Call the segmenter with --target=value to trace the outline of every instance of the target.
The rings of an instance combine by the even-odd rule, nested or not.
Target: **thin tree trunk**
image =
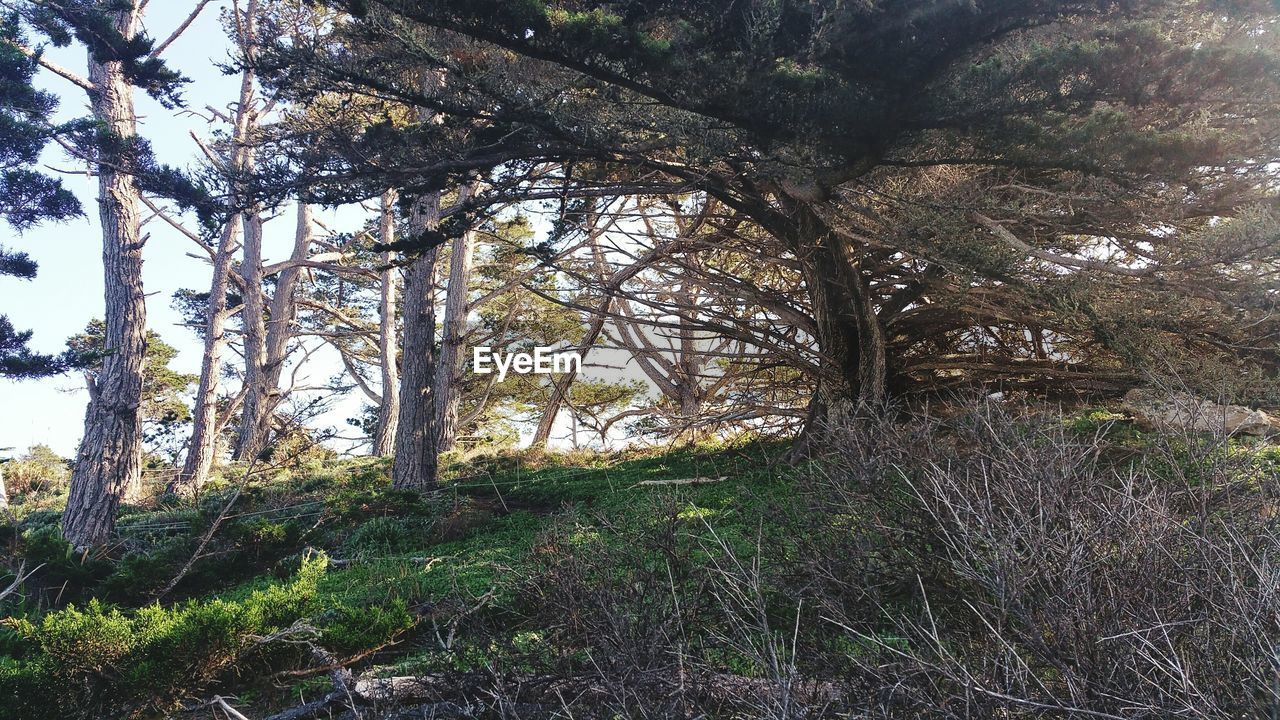
[[[465,342],[469,292],[474,253],[474,233],[468,232],[453,241],[452,246],[442,334],[440,356],[437,364],[434,396],[436,417],[439,435],[439,452],[447,452],[456,445],[461,397],[460,386],[464,362],[463,347]]]
[[[224,228],[213,261],[213,274],[206,310],[206,330],[200,377],[194,406],[192,436],[182,470],[167,488],[168,493],[184,489],[198,491],[206,483],[216,455],[219,432],[218,413],[218,393],[223,367],[223,353],[227,344],[226,323],[231,313],[227,305],[227,295],[230,285],[233,260],[239,245],[244,219],[243,213],[235,213]],[[230,165],[242,173],[250,171],[254,158],[254,134],[258,128],[259,113],[255,96],[256,74],[250,65],[242,71],[238,102],[235,111]],[[255,56],[257,0],[251,0],[238,40],[242,54],[249,58]]]
[[[613,274],[604,284],[604,297],[595,310],[582,341],[577,348],[577,352],[584,362],[588,353],[602,334],[606,319],[614,302],[614,294],[624,281],[638,272],[643,263],[638,263],[630,268]],[[557,419],[570,390],[578,375],[577,370],[572,370],[553,381],[551,395],[545,407],[531,442],[531,448],[545,448]],[[606,266],[599,245],[593,245],[592,252],[596,269],[603,280]],[[574,447],[577,443],[575,423],[574,434]],[[597,235],[593,240],[599,240]]]
[[[307,258],[314,238],[313,232],[312,209],[306,204],[299,201],[294,245],[290,257],[290,264],[277,276],[276,289],[270,304],[266,338],[266,365],[264,375],[268,405],[265,415],[268,423],[280,401],[279,384],[288,351],[288,344],[296,332],[297,298],[297,284],[303,269],[299,263]]]
[[[213,276],[206,308],[207,324],[200,376],[192,418],[193,426],[188,452],[180,472],[167,489],[168,493],[183,490],[198,491],[206,483],[217,452],[218,394],[223,365],[222,356],[226,346],[226,322],[230,314],[227,305],[233,257],[238,245],[242,216],[236,213],[229,220],[221,236],[213,261]]]
[[[411,262],[406,269],[403,305],[403,346],[400,385],[400,413],[395,438],[395,459],[393,467],[393,483],[396,488],[427,490],[437,487],[438,439],[432,390],[435,374],[435,333],[436,327],[434,281],[438,251],[434,247]],[[409,231],[414,238],[438,226],[440,195],[436,192],[415,199],[409,220]]]
[[[141,480],[140,408],[146,341],[146,312],[142,278],[142,240],[140,231],[139,192],[131,176],[114,169],[116,163],[102,162],[97,167],[99,178],[99,212],[103,235],[105,346],[109,352],[103,362],[86,411],[84,435],[78,451],[67,504],[61,521],[65,538],[77,549],[101,544],[114,533],[118,504],[128,493],[139,491]],[[116,140],[136,137],[137,124],[132,89],[120,61],[97,62],[90,54],[89,78],[96,88],[90,95],[93,116]],[[127,8],[108,13],[114,28],[127,39],[136,36],[140,13],[131,2]]]
[[[243,299],[242,320],[245,364],[244,383],[246,390],[242,410],[239,438],[234,456],[238,461],[255,459],[266,447],[268,427],[267,418],[269,400],[266,379],[266,356],[265,293],[263,287],[262,238],[263,229],[261,215],[255,210],[246,215],[245,238],[241,271]]]
[[[393,452],[400,411],[399,347],[396,322],[398,299],[398,271],[392,264],[394,257],[392,251],[385,251],[380,258],[384,269],[380,273],[381,288],[379,330],[379,342],[381,385],[381,398],[377,432],[374,444],[374,454],[381,457],[390,456]],[[381,199],[380,235],[382,244],[389,245],[395,241],[395,208],[397,201],[397,191],[387,190]]]
[[[540,418],[539,424],[531,441],[531,448],[545,448],[570,389],[576,380],[578,373],[575,368],[555,379],[552,385],[551,394]],[[577,348],[577,352],[584,363],[589,352],[601,335],[605,322],[604,318],[610,300],[606,300],[601,306],[600,311],[594,315],[583,339]]]

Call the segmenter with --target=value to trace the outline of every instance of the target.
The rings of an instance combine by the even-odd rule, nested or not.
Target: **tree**
[[[438,480],[438,436],[435,405],[431,392],[435,378],[437,357],[435,343],[436,316],[434,284],[437,256],[437,248],[431,248],[410,260],[404,272],[402,362],[400,377],[400,410],[397,422],[393,483],[396,488],[422,490],[434,489]],[[409,237],[418,237],[439,227],[440,196],[438,192],[414,198],[409,215]]]
[[[399,350],[398,301],[400,272],[393,264],[393,254],[389,249],[381,254],[379,313],[379,363],[381,395],[378,399],[378,409],[377,428],[373,443],[373,454],[380,457],[390,456],[393,451],[400,410]],[[380,197],[379,216],[379,242],[388,246],[395,242],[395,206],[399,198],[394,190],[388,190]]]
[[[71,150],[97,172],[99,190],[99,218],[103,233],[105,345],[107,350],[86,410],[85,425],[63,520],[64,536],[79,548],[101,544],[113,533],[119,499],[136,489],[140,480],[141,444],[140,413],[146,338],[146,312],[142,282],[142,247],[139,182],[135,177],[150,164],[147,148],[138,136],[133,93],[139,87],[170,108],[179,102],[178,90],[184,79],[165,65],[158,55],[169,42],[157,46],[141,29],[142,6],[135,0],[107,3],[84,0],[50,3],[32,0],[10,4],[20,18],[57,46],[79,42],[88,58],[88,73],[82,76],[46,60],[41,54],[11,39],[7,44],[32,57],[43,67],[86,92],[92,113],[93,127]],[[155,173],[152,182],[163,183],[175,179],[168,173]]]
[[[192,421],[192,412],[184,397],[187,391],[197,380],[197,376],[177,372],[169,367],[179,351],[164,341],[155,331],[148,330],[147,336],[139,414],[144,444],[152,449],[173,444],[179,429]],[[68,352],[77,357],[97,359],[81,364],[88,386],[97,387],[105,360],[109,353],[105,340],[105,322],[94,319],[88,324],[83,332],[67,340]],[[135,487],[130,490],[131,499],[136,499],[141,488]]]
[[[168,491],[198,490],[207,482],[216,454],[219,423],[219,389],[223,372],[223,355],[228,342],[226,324],[235,310],[229,305],[228,298],[234,279],[232,264],[247,225],[256,230],[256,214],[241,209],[250,205],[244,196],[243,177],[252,172],[257,130],[262,109],[256,94],[256,78],[251,64],[244,62],[239,96],[228,117],[232,132],[219,153],[208,158],[221,172],[232,178],[237,190],[231,198],[231,213],[221,230],[211,255],[212,277],[203,315],[203,349],[201,367],[193,412],[192,433],[183,465]],[[256,44],[257,21],[256,0],[251,0],[243,14],[237,7],[230,29],[243,60],[251,58]]]
[[[1134,298],[1162,298],[1145,305],[1138,325],[1169,341],[1239,355],[1273,330],[1265,309],[1231,269],[1249,263],[1271,268],[1264,220],[1235,228],[1247,240],[1209,253],[1203,238],[1225,219],[1270,197],[1280,118],[1270,109],[1277,96],[1276,35],[1271,4],[1148,0],[1120,5],[1065,1],[961,3],[740,3],[732,0],[571,4],[384,0],[335,2],[358,18],[352,30],[376,39],[437,32],[453,38],[453,46],[416,52],[416,61],[449,74],[449,93],[425,96],[383,69],[408,62],[412,44],[387,42],[397,53],[359,59],[307,51],[309,76],[391,97],[458,119],[484,117],[494,131],[445,147],[422,135],[401,138],[423,183],[502,166],[511,182],[495,182],[488,198],[537,197],[553,188],[530,182],[527,170],[541,162],[562,164],[555,189],[562,197],[598,191],[604,178],[653,195],[675,186],[704,191],[771,235],[801,269],[821,365],[811,424],[841,423],[878,410],[893,391],[962,381],[1011,383],[1019,387],[1124,385],[1142,372],[1141,358],[1107,329]],[[1170,316],[1158,311],[1173,288],[1195,289],[1199,299]],[[353,157],[341,175],[372,183],[386,173]],[[1222,324],[1204,322],[1210,305],[1233,319],[1230,343],[1221,343]],[[1038,358],[1035,345],[1006,340],[1031,333],[1053,349]]]
[[[57,179],[33,170],[41,152],[54,135],[70,129],[50,126],[45,119],[53,113],[57,103],[53,95],[35,89],[31,83],[38,68],[36,60],[18,49],[25,43],[19,25],[14,18],[2,18],[0,22],[0,96],[5,100],[0,106],[0,217],[15,230],[22,231],[40,222],[65,220],[83,214],[78,201]],[[0,377],[21,379],[56,374],[67,370],[72,358],[35,354],[26,346],[32,332],[16,330],[5,316],[0,315]],[[26,254],[0,248],[0,275],[28,279],[35,277],[38,265]]]

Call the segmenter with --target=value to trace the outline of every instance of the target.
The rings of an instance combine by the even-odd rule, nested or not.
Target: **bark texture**
[[[374,454],[383,457],[393,454],[400,409],[399,341],[397,323],[399,270],[391,265],[395,257],[390,250],[381,255],[380,290],[379,340],[381,392],[377,435],[374,440]],[[388,189],[381,198],[380,237],[382,243],[389,245],[395,241],[395,209],[398,198],[396,191]]]
[[[120,499],[140,488],[141,450],[140,413],[146,340],[146,312],[142,278],[142,240],[140,230],[139,191],[130,175],[113,170],[114,163],[104,162],[98,164],[99,210],[103,242],[105,346],[109,350],[95,384],[90,386],[90,401],[86,411],[84,433],[78,451],[62,525],[65,538],[77,549],[99,545],[113,536]],[[93,114],[104,130],[122,140],[136,136],[136,118],[132,88],[119,61],[97,62],[91,55],[89,63],[90,101]],[[116,30],[129,39],[138,31],[139,9],[133,3],[107,13]]]
[[[469,232],[455,239],[452,244],[442,332],[440,356],[437,363],[434,399],[439,438],[439,452],[447,452],[455,447],[459,430],[459,413],[461,401],[461,385],[467,329],[468,301],[474,255],[475,238],[473,233]]]
[[[238,248],[242,215],[236,214],[230,218],[219,239],[219,244],[213,260],[213,275],[206,310],[206,330],[200,377],[194,404],[192,435],[182,469],[166,491],[173,492],[198,490],[207,482],[217,451],[218,423],[218,394],[223,365],[222,358],[227,343],[226,322],[230,314],[227,303],[234,254]]]
[[[821,354],[818,389],[810,411],[807,433],[821,433],[823,427],[842,425],[879,412],[883,408],[887,395],[886,341],[870,287],[851,248],[805,207],[796,210],[797,228],[793,243],[807,286]]]
[[[405,270],[403,309],[403,346],[400,385],[400,414],[395,439],[395,459],[393,467],[393,485],[398,488],[424,490],[434,489],[437,485],[438,439],[432,390],[435,378],[435,327],[436,323],[434,283],[437,250],[431,249],[412,261]],[[409,232],[413,237],[437,227],[440,216],[440,195],[432,192],[415,200],[409,219]]]
[[[241,313],[245,362],[244,384],[245,394],[242,408],[240,432],[234,456],[238,460],[250,460],[259,456],[266,446],[268,431],[267,416],[269,399],[266,378],[266,326],[265,319],[266,305],[262,256],[263,223],[260,213],[255,210],[246,214],[244,247],[240,276],[242,280],[243,305]]]

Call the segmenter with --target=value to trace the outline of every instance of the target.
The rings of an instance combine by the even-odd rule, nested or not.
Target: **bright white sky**
[[[0,277],[0,307],[18,329],[35,330],[31,347],[44,352],[61,352],[66,339],[103,313],[101,244],[96,205],[96,181],[89,177],[66,176],[65,185],[79,196],[87,217],[64,224],[42,226],[20,236],[0,224],[0,245],[29,253],[40,265],[39,274],[32,282]],[[191,112],[166,110],[140,92],[137,98],[142,133],[153,145],[161,162],[188,167],[197,161],[197,148],[189,133],[208,136],[211,124],[201,114],[206,106],[225,108],[237,95],[239,78],[223,75],[217,64],[228,60],[229,45],[218,19],[230,0],[216,0],[164,55],[170,65],[192,80],[183,93]],[[80,376],[70,375],[57,379],[21,382],[0,381],[0,448],[15,448],[19,453],[34,444],[45,443],[64,456],[71,456],[82,432],[83,414],[87,396]],[[158,219],[143,228],[152,236],[145,249],[144,282],[146,288],[149,326],[182,352],[173,365],[183,372],[198,373],[201,346],[193,331],[177,325],[182,320],[170,304],[174,292],[185,287],[208,291],[208,265],[188,256],[195,245]],[[150,3],[145,23],[151,37],[166,38],[190,11],[192,2],[166,0]],[[87,100],[82,90],[49,73],[41,73],[38,84],[61,97],[60,119],[87,115]],[[268,262],[286,258],[293,239],[293,215],[292,211],[267,226],[266,251]],[[86,62],[83,50],[73,47],[64,49],[50,48],[46,56],[65,67],[82,72]],[[353,396],[326,417],[326,422],[341,426],[359,411],[360,399]],[[319,214],[329,227],[352,229],[362,221],[358,212],[332,213]],[[63,170],[76,167],[62,152],[49,151],[46,162]],[[320,362],[316,380],[322,382],[335,364]]]

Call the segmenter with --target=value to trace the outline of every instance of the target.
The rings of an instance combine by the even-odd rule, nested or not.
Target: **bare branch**
[[[149,55],[150,58],[157,58],[189,28],[212,0],[200,0],[200,2],[190,15],[178,26],[170,36],[153,50]]]

